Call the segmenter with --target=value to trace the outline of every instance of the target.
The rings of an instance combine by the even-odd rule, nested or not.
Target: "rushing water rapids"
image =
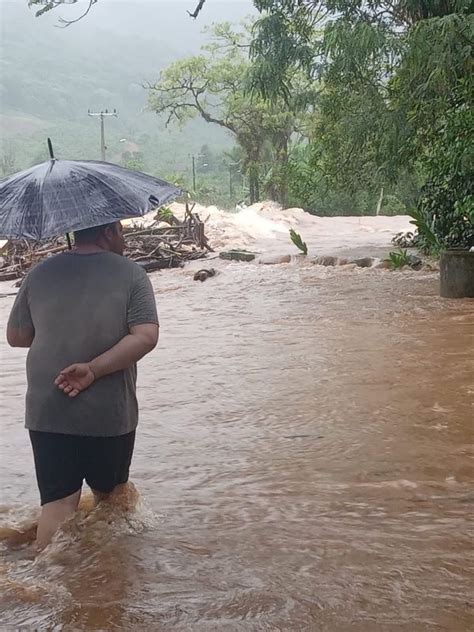
[[[380,631],[471,630],[474,624],[472,605],[472,455],[474,302],[439,299],[436,273],[323,267],[297,261],[283,266],[219,263],[219,274],[203,284],[192,282],[194,268],[152,275],[162,321],[160,348],[141,363],[139,382],[141,419],[131,476],[141,497],[83,512],[38,558],[16,538],[35,521],[37,497],[30,449],[23,425],[24,353],[6,348],[2,332],[14,297],[0,299],[2,329],[0,394],[2,409],[0,546],[3,554],[0,629],[79,630],[135,630],[226,631],[251,630]],[[353,217],[339,250],[358,250],[364,243]],[[316,232],[302,235],[328,253],[337,245],[337,234],[323,241],[320,222]],[[377,232],[367,254],[389,242],[390,231]]]

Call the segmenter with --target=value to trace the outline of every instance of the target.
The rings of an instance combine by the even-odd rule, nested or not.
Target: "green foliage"
[[[302,239],[301,235],[294,230],[295,229],[290,229],[290,238],[293,244],[301,251],[303,255],[307,255],[308,251],[307,245]]]
[[[403,159],[417,165],[422,173],[424,182],[418,202],[415,220],[419,226],[419,244],[425,252],[436,254],[443,248],[468,248],[474,244],[474,229],[470,212],[472,208],[474,156],[472,142],[474,123],[472,108],[473,83],[472,78],[472,43],[474,36],[474,16],[465,14],[466,5],[451,2],[452,8],[459,11],[418,21],[407,35],[407,44],[397,72],[391,83],[391,94],[394,105],[409,123],[411,131],[402,153]]]
[[[315,59],[318,36],[314,28],[316,22],[311,7],[301,2],[274,0],[254,0],[254,5],[263,15],[254,25],[255,37],[252,42],[251,53],[254,63],[248,77],[250,88],[269,100],[275,101],[281,98],[288,102],[292,100],[294,71],[301,69],[310,79],[312,75],[312,66]]]
[[[171,224],[173,223],[174,215],[170,208],[168,207],[161,207],[158,211],[156,217],[157,220]]]
[[[232,167],[232,185],[230,189],[229,174],[229,161],[233,165],[238,161],[229,157],[240,155],[235,146],[229,151],[219,152],[212,152],[212,163],[203,162],[205,157],[196,158],[196,190],[192,191],[193,181],[191,167],[187,172],[161,173],[161,177],[188,192],[193,200],[205,205],[215,205],[227,209],[234,209],[237,202],[248,199],[248,190],[244,185],[244,178],[238,169],[238,165]],[[203,164],[210,165],[204,169]]]
[[[395,191],[409,170],[423,186],[416,219],[423,248],[433,251],[441,247],[469,247],[473,242],[472,146],[473,124],[472,120],[474,16],[470,0],[386,0],[362,2],[358,0],[324,0],[306,3],[295,0],[255,0],[256,7],[267,12],[257,24],[252,51],[257,69],[253,72],[253,89],[272,99],[291,94],[295,74],[301,70],[323,82],[308,139],[314,147],[309,165],[318,167],[304,186],[308,193],[323,182],[332,190],[345,190],[355,197],[364,192],[370,198],[382,185]]]
[[[448,13],[444,16],[419,21],[406,34],[404,51],[392,76],[390,87],[390,96],[394,107],[406,118],[411,129],[410,142],[406,151],[425,153],[437,135],[439,127],[448,111],[454,107],[463,104],[467,105],[472,98],[473,91],[472,72],[472,43],[474,39],[474,15]]]
[[[410,258],[406,250],[400,250],[396,251],[390,251],[387,261],[390,263],[391,269],[399,269],[410,265]]]
[[[474,111],[467,106],[464,98],[460,98],[445,114],[441,122],[435,129],[436,133],[426,154],[425,160],[427,175],[427,179],[420,198],[417,211],[418,215],[431,229],[437,239],[436,247],[468,249],[474,245],[474,147],[472,141],[474,134]]]
[[[142,152],[131,152],[127,151],[122,154],[122,158],[121,163],[126,168],[137,171],[145,171],[146,167],[143,154]]]
[[[436,234],[433,229],[433,222],[422,209],[418,208],[410,210],[409,214],[413,219],[409,222],[416,227],[417,233],[415,237],[417,246],[426,254],[438,255],[440,251],[441,245]]]
[[[296,145],[290,154],[289,167],[289,205],[301,207],[313,214],[332,216],[343,215],[348,216],[375,215],[380,192],[378,179],[374,179],[371,185],[368,176],[365,181],[361,179],[360,183],[355,179],[350,189],[338,180],[327,175],[324,151],[321,142],[314,142],[310,144]],[[408,208],[414,206],[418,190],[418,186],[412,175],[404,173],[393,185],[387,186],[382,211],[385,215],[406,214]]]
[[[0,156],[0,177],[5,177],[15,172],[16,168],[17,153],[16,146],[12,142],[8,143],[2,143],[2,152]]]
[[[175,185],[176,186],[186,191],[190,188],[188,180],[185,174],[181,172],[175,172],[173,173],[167,173],[163,176],[164,180]]]
[[[381,215],[391,216],[402,215],[407,215],[407,208],[403,202],[395,195],[388,194],[384,196],[381,211]]]

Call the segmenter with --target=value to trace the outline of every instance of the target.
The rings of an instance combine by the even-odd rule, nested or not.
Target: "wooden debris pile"
[[[23,278],[31,268],[44,258],[58,254],[68,248],[65,238],[45,243],[28,242],[27,240],[11,241],[7,242],[0,252],[0,281],[12,281]]]
[[[393,237],[391,241],[393,244],[402,248],[416,248],[419,244],[418,234],[410,231],[405,232],[403,231],[398,233]]]
[[[141,265],[148,271],[172,267],[180,267],[187,261],[203,258],[212,250],[205,235],[205,225],[197,213],[193,213],[193,207],[186,206],[185,218],[181,221],[175,217],[169,209],[160,209],[155,216],[155,221],[147,227],[127,227],[124,231],[126,242],[126,255]]]
[[[186,206],[185,216],[182,221],[175,217],[169,209],[159,209],[153,222],[148,226],[138,224],[124,227],[126,246],[125,255],[135,261],[147,271],[182,266],[187,261],[203,258],[212,250],[205,235],[205,225],[197,213],[193,213],[193,207]],[[12,281],[22,279],[31,268],[44,258],[58,254],[69,249],[65,238],[60,238],[47,243],[36,243],[25,240],[9,241],[0,251],[0,281]]]

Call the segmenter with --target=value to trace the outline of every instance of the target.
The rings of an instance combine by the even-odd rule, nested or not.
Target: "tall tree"
[[[272,181],[275,197],[284,204],[286,196],[286,178],[284,167],[288,158],[288,146],[295,127],[295,117],[293,113],[259,97],[252,97],[246,89],[248,68],[249,28],[239,32],[233,30],[228,23],[213,26],[211,31],[212,43],[204,47],[201,55],[178,61],[163,71],[158,82],[148,86],[150,108],[159,114],[166,114],[168,123],[175,122],[182,126],[192,118],[200,117],[208,123],[222,127],[232,134],[244,153],[243,170],[248,174],[251,204],[260,198],[261,168],[269,145],[273,159],[282,169],[275,169]]]

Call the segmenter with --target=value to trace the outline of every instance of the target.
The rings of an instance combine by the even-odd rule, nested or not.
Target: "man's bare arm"
[[[158,343],[159,333],[159,326],[154,324],[144,324],[130,328],[130,334],[126,336],[112,348],[96,358],[89,363],[90,367],[97,379],[114,372],[131,367],[139,360],[154,349]]]
[[[159,335],[159,326],[155,324],[144,324],[131,327],[130,332],[113,347],[88,363],[82,363],[74,364],[62,370],[54,382],[58,388],[71,397],[75,397],[81,392],[89,387],[94,381],[112,373],[129,368],[157,346]]]
[[[8,344],[12,347],[23,348],[30,348],[34,339],[35,333],[34,329],[21,329],[8,325],[7,328],[7,335],[6,335]]]

